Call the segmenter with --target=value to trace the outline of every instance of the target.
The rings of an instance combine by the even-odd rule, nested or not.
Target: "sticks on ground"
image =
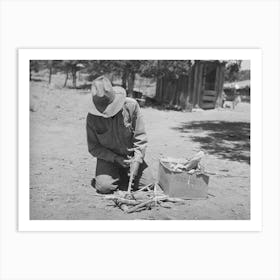
[[[172,208],[172,203],[184,202],[184,200],[183,199],[175,198],[171,198],[166,195],[158,195],[157,190],[157,183],[153,183],[155,184],[150,184],[135,192],[135,196],[129,197],[124,197],[116,195],[112,195],[105,197],[106,199],[114,201],[115,204],[126,213],[131,213],[138,212],[143,210],[150,209],[155,206],[159,205],[166,208]],[[144,196],[140,196],[141,199],[137,198],[135,198],[137,193],[140,194],[139,192],[143,191],[147,189],[147,192],[143,192]]]

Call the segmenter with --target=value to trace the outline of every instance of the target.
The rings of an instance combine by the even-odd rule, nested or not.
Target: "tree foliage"
[[[189,73],[190,68],[193,63],[191,60],[150,60],[142,64],[141,73],[142,76],[149,77],[161,77],[165,76],[171,78],[178,78],[179,76],[186,75]]]
[[[47,69],[49,73],[49,83],[51,83],[52,75],[58,71],[65,73],[65,79],[64,86],[66,86],[69,78],[72,77],[72,85],[75,89],[77,86],[77,72],[82,71],[88,75],[88,80],[91,81],[99,76],[103,74],[110,73],[121,77],[123,87],[128,90],[128,96],[133,93],[134,84],[136,73],[143,77],[154,78],[167,77],[170,79],[176,79],[183,75],[188,75],[190,69],[194,62],[193,60],[30,60],[30,80],[32,77],[32,72],[37,72],[43,69]],[[237,79],[240,71],[241,64],[241,60],[232,60],[228,61],[222,61],[226,63],[225,78],[226,81],[233,81]]]
[[[90,80],[92,80],[100,75],[108,73],[113,73],[121,77],[122,82],[122,86],[127,89],[128,95],[132,96],[134,86],[135,78],[135,74],[141,74],[142,70],[141,69],[142,65],[147,61],[139,60],[97,60],[93,61],[89,61],[87,70],[90,74]]]
[[[62,71],[66,74],[65,82],[64,83],[64,88],[67,84],[68,78],[70,73],[72,77],[72,84],[73,88],[76,88],[77,86],[77,72],[82,69],[86,68],[88,64],[88,61],[84,60],[62,60],[59,64],[57,68]]]
[[[241,66],[241,60],[230,60],[226,63],[225,74],[225,81],[232,82],[238,80],[238,74],[240,70]]]

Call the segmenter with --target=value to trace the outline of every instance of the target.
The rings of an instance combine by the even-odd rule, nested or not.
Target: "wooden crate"
[[[208,195],[209,176],[205,175],[206,174],[200,173],[190,174],[186,172],[177,173],[170,170],[163,162],[159,161],[158,181],[160,186],[166,195],[168,195],[171,197],[178,197],[188,199],[206,199]]]

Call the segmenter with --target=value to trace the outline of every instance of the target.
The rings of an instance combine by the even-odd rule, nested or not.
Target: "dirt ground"
[[[149,141],[146,159],[152,170],[155,181],[157,178],[158,158],[162,156],[183,157],[189,157],[202,149],[207,153],[202,163],[208,171],[216,174],[210,176],[209,189],[209,197],[205,200],[189,200],[183,205],[174,205],[173,209],[159,208],[132,214],[124,214],[120,209],[113,207],[113,203],[95,196],[96,192],[90,185],[90,181],[94,177],[96,160],[88,153],[86,139],[85,121],[89,104],[89,93],[72,89],[62,89],[57,86],[49,87],[45,81],[31,81],[30,88],[31,101],[30,124],[30,154],[30,218],[43,220],[78,219],[82,220],[95,219],[176,219],[221,220],[250,219],[250,105],[246,103],[239,103],[235,110],[217,110],[199,111],[190,113],[155,109],[156,108],[141,108],[144,117]]]

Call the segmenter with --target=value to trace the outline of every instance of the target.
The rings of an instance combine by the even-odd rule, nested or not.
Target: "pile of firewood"
[[[184,201],[183,199],[167,197],[169,196],[164,195],[157,184],[158,183],[154,183],[146,186],[134,192],[124,192],[120,191],[112,195],[108,195],[104,198],[114,202],[116,206],[123,210],[126,213],[130,213],[139,212],[144,210],[148,210],[153,208],[159,206],[166,208],[171,208],[173,203],[183,203]]]
[[[180,159],[168,157],[162,158],[161,157],[160,161],[165,164],[166,168],[167,166],[169,170],[174,172],[176,173],[180,173],[186,171],[190,174],[192,174],[198,171],[203,171],[203,167],[200,164],[201,159],[205,156],[204,152],[202,151],[199,152],[189,160],[187,159]]]

